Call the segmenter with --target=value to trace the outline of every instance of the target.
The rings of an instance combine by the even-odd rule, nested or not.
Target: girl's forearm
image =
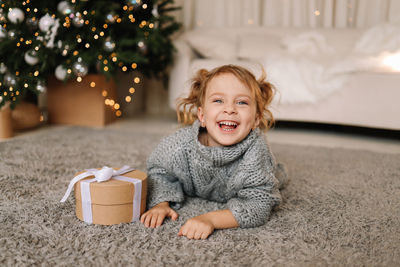
[[[235,228],[239,226],[239,225],[235,218],[230,210],[226,209],[227,210],[219,210],[206,213],[200,216],[204,216],[206,218],[214,225],[215,229],[220,229]]]

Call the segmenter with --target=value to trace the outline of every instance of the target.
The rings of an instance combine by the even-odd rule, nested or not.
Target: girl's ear
[[[253,128],[251,129],[254,130],[259,126],[260,122],[260,115],[257,114],[256,117]]]
[[[200,122],[201,122],[201,126],[203,127],[205,126],[204,117],[204,113],[202,107],[198,107],[197,116]]]

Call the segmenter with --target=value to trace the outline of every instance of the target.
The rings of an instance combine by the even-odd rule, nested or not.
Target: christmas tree
[[[75,79],[79,82],[87,73],[101,73],[110,78],[114,78],[117,72],[125,72],[136,70],[147,76],[161,78],[166,78],[166,69],[172,62],[173,45],[170,36],[181,27],[169,13],[179,8],[173,6],[173,0],[131,0],[125,1],[95,0],[44,1],[35,0],[15,1],[1,1],[0,12],[0,107],[8,102],[13,107],[30,92],[36,93],[45,92],[48,75],[54,75],[61,80]]]

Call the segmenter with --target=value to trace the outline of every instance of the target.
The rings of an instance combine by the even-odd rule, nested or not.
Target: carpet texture
[[[271,144],[272,148],[278,160],[286,164],[292,180],[282,192],[284,200],[264,226],[248,229],[217,230],[206,240],[198,241],[176,236],[179,228],[189,218],[208,211],[224,208],[224,205],[194,198],[188,200],[180,212],[178,221],[167,220],[159,229],[149,229],[138,223],[109,226],[88,225],[75,218],[75,201],[72,196],[64,203],[59,202],[75,173],[84,169],[106,165],[119,167],[126,163],[144,171],[146,158],[165,133],[158,130],[143,131],[139,129],[120,128],[92,129],[81,127],[64,126],[53,128],[0,143],[0,266],[25,266],[29,265],[54,266],[94,265],[99,266],[163,266],[328,266],[396,266],[400,261],[400,154],[386,154],[353,150]]]

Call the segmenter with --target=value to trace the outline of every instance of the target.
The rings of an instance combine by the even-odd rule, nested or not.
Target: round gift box
[[[94,182],[90,183],[91,202],[93,222],[94,224],[109,225],[123,223],[128,223],[132,221],[133,209],[133,205],[134,187],[133,183],[112,179],[109,180],[104,182]],[[124,174],[122,176],[139,179],[142,180],[141,202],[140,215],[144,212],[146,207],[147,185],[147,173],[137,170],[135,170]],[[81,180],[75,184],[76,216],[83,221],[81,189]],[[94,178],[91,176],[82,180],[82,181]]]

